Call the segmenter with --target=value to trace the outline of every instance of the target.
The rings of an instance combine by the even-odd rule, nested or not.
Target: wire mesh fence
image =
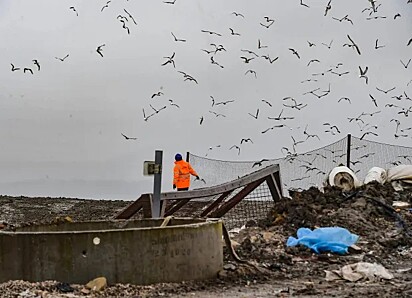
[[[279,164],[282,182],[283,195],[287,197],[287,190],[302,190],[314,186],[318,187],[322,185],[331,169],[339,165],[347,165],[347,161],[361,182],[371,167],[377,166],[386,169],[395,165],[412,163],[412,147],[407,147],[391,145],[364,140],[352,136],[349,143],[348,138],[344,138],[332,144],[301,154],[289,155],[283,158],[273,159],[262,162],[260,166],[254,161],[244,161],[246,162],[216,160],[189,154],[190,163],[207,182],[207,186],[213,186],[230,181],[251,173],[262,167],[274,164]],[[257,220],[265,218],[275,203],[272,198],[267,183],[263,183],[231,210],[223,218],[230,228],[242,226],[251,220]],[[192,188],[202,187],[194,183]]]

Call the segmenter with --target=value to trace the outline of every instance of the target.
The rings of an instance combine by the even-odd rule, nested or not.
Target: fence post
[[[189,162],[190,154],[190,152],[186,152],[186,162]]]
[[[154,180],[154,184],[152,202],[152,218],[159,218],[161,214],[161,191],[162,165],[162,161],[163,151],[159,150],[155,150],[155,167]]]
[[[350,163],[351,159],[350,155],[351,151],[351,134],[348,134],[347,137],[347,155],[346,153],[347,157],[347,167],[350,168]]]

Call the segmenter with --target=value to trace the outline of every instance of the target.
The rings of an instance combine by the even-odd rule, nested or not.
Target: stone
[[[107,281],[105,277],[99,277],[95,279],[91,281],[90,281],[86,284],[86,288],[90,289],[92,291],[100,291],[106,287],[107,285]]]

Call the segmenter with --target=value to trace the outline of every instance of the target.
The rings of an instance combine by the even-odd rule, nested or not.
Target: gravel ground
[[[256,265],[240,264],[232,260],[225,247],[225,266],[215,279],[201,282],[191,282],[159,284],[150,286],[141,286],[125,284],[111,285],[98,293],[88,292],[84,285],[67,285],[72,292],[63,293],[64,287],[60,281],[47,281],[36,283],[21,281],[10,281],[0,285],[0,297],[199,297],[203,298],[214,297],[404,297],[412,297],[412,252],[410,227],[412,222],[412,213],[409,209],[395,210],[390,207],[395,200],[412,203],[412,193],[408,191],[394,191],[391,185],[368,185],[355,192],[345,194],[336,189],[331,188],[322,193],[315,189],[291,193],[293,200],[285,199],[275,205],[268,216],[254,226],[230,233],[238,256]],[[0,201],[0,228],[6,229],[30,224],[51,223],[68,216],[74,221],[110,219],[131,202],[117,201],[82,200],[67,198],[34,198],[1,196]],[[328,253],[315,254],[305,247],[286,247],[285,243],[288,236],[294,235],[299,227],[335,226],[344,227],[360,236],[358,244],[360,251],[352,251],[346,255],[336,255]],[[390,280],[377,279],[354,282],[325,280],[325,270],[334,270],[359,261],[381,264],[395,276]]]

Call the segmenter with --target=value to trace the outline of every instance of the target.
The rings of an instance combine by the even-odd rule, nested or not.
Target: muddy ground
[[[265,218],[257,222],[249,222],[245,229],[231,231],[234,248],[241,259],[247,260],[250,264],[241,264],[233,260],[225,246],[225,266],[215,279],[201,282],[190,282],[145,286],[125,285],[121,284],[111,285],[99,293],[83,294],[84,285],[70,285],[74,292],[63,293],[58,281],[47,281],[40,283],[32,283],[21,281],[10,281],[0,285],[0,297],[253,297],[412,297],[412,213],[410,208],[396,209],[392,208],[392,203],[397,200],[412,203],[412,194],[411,190],[395,191],[390,184],[385,185],[369,184],[353,192],[344,193],[334,188],[327,188],[324,193],[314,188],[300,192],[294,192],[290,194],[293,199],[285,198],[275,206]],[[82,200],[62,198],[15,198],[2,196],[0,200],[0,228],[11,229],[16,226],[40,223],[55,223],[68,215],[74,221],[110,219],[131,202],[121,201]],[[360,236],[357,245],[360,250],[351,250],[347,255],[338,255],[330,253],[315,254],[305,247],[286,247],[286,241],[288,237],[296,234],[296,230],[301,227],[313,228],[339,225]],[[338,269],[347,264],[361,262],[380,263],[393,274],[394,278],[390,280],[376,279],[353,282],[345,281],[325,281],[325,270]]]

